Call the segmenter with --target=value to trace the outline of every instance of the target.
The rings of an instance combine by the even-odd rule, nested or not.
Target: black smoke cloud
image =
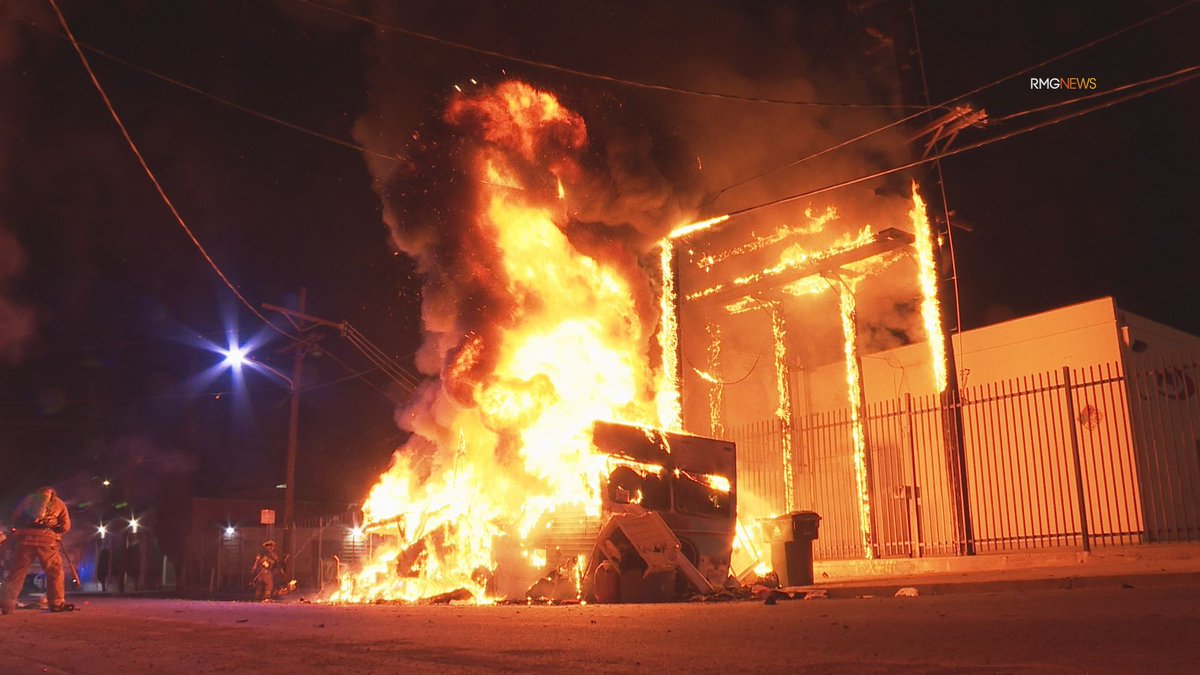
[[[628,267],[644,266],[652,245],[675,225],[881,170],[909,158],[900,129],[881,132],[851,147],[781,170],[772,169],[895,121],[901,114],[894,109],[772,105],[644,90],[603,83],[457,50],[380,29],[365,35],[364,48],[369,64],[370,104],[355,126],[355,138],[375,153],[366,156],[393,246],[416,259],[423,275],[423,324],[430,337],[417,362],[423,373],[438,374],[475,335],[486,335],[488,321],[506,301],[487,289],[461,285],[464,276],[487,274],[488,244],[460,239],[455,225],[474,213],[473,191],[455,158],[458,151],[439,114],[453,94],[517,77],[553,92],[586,120],[589,144],[571,189],[572,219],[564,228],[578,249],[590,255],[624,249]],[[635,3],[589,7],[574,3],[512,2],[501,6],[446,3],[372,3],[367,11],[376,20],[515,55],[628,79],[774,99],[899,103],[897,68],[887,35],[888,8],[872,3],[817,2],[805,4],[668,1],[646,6]],[[680,258],[732,246],[782,225],[804,222],[806,210],[837,206],[840,217],[824,234],[803,243],[817,250],[842,234],[865,226],[906,228],[907,184],[902,178],[876,185],[833,192],[735,219],[716,232],[687,242]],[[904,343],[913,324],[910,297],[916,287],[889,279],[861,297],[860,320],[870,348]],[[821,361],[841,343],[837,317],[799,304],[791,310],[797,352]],[[757,352],[762,325],[724,317],[727,333]],[[702,318],[684,319],[684,356],[703,361]],[[725,278],[743,274],[763,262],[751,256],[722,269]],[[714,281],[683,272],[683,292]],[[654,319],[658,308],[646,301],[647,319]],[[754,356],[769,367],[770,352]],[[456,258],[469,251],[467,265]]]

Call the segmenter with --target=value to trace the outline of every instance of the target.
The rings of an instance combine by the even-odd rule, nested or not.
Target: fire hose
[[[77,569],[62,543],[61,538],[57,543],[62,556],[68,565],[72,575],[72,580],[76,589],[82,589],[81,581],[80,580]]]

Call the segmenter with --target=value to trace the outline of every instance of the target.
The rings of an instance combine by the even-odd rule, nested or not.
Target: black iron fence
[[[1072,547],[1082,549],[1153,542],[1200,541],[1200,358],[1181,355],[1053,371],[960,389],[958,396],[914,396],[868,403],[862,417],[868,491],[861,496],[856,479],[851,417],[847,409],[797,417],[793,424],[794,502],[799,510],[816,510],[823,518],[814,551],[816,558],[913,557]],[[738,444],[739,501],[761,501],[769,512],[783,512],[782,423],[774,419],[732,428],[727,435]]]
[[[252,563],[260,551],[262,542],[271,539],[282,543],[283,531],[276,527],[257,526],[253,527],[214,527],[205,532],[193,533],[189,542],[188,560],[179,582],[180,589],[250,593]],[[319,591],[329,585],[336,585],[340,570],[369,555],[375,539],[359,529],[351,518],[333,517],[296,522],[294,549],[288,558],[288,576],[297,580],[305,593]],[[282,556],[287,553],[280,547],[277,552]]]

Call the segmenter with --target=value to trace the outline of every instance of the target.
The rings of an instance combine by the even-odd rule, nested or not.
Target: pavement
[[[901,588],[915,588],[920,595],[1009,592],[1077,588],[1159,588],[1183,586],[1200,587],[1200,544],[1164,544],[1080,551],[1048,549],[1044,551],[957,557],[913,558],[848,561],[817,561],[814,565],[814,584],[788,588],[793,594],[802,595],[810,591],[823,591],[828,598],[861,598],[894,596]],[[84,599],[114,597],[235,601],[248,599],[249,593],[225,592],[209,593],[205,588],[183,593],[162,590],[130,591],[124,594],[95,591],[69,593],[69,597]],[[294,599],[309,596],[302,591]]]
[[[0,674],[256,673],[547,673],[832,673],[1195,673],[1200,665],[1200,586],[1173,588],[1086,588],[849,599],[679,603],[650,605],[490,606],[329,605],[292,603],[210,602],[165,599],[97,598],[80,603],[80,611],[62,614],[25,610],[0,618]]]
[[[808,671],[842,673],[953,673],[1200,672],[1200,545],[1166,545],[1084,552],[1060,552],[951,559],[858,561],[816,564],[817,584],[795,589],[793,601],[777,593],[770,601],[696,602],[659,605],[485,606],[322,605],[302,602],[299,595],[273,604],[167,599],[147,591],[118,597],[97,593],[68,594],[80,611],[57,615],[42,611],[19,611],[0,619],[0,673],[27,673],[250,672],[339,673],[449,672],[764,673]]]

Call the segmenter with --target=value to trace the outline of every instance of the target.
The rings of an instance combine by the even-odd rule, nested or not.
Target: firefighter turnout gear
[[[10,563],[0,595],[0,609],[6,614],[12,611],[24,584],[26,574],[34,559],[40,560],[46,576],[47,600],[51,611],[61,611],[66,605],[65,600],[63,563],[59,547],[62,535],[70,530],[71,524],[68,509],[52,488],[44,487],[25,497],[19,504],[13,516],[12,547]]]
[[[271,599],[275,586],[275,575],[280,566],[280,562],[275,550],[275,543],[269,540],[263,543],[262,550],[255,559],[250,573],[255,592],[255,601],[265,601]]]

